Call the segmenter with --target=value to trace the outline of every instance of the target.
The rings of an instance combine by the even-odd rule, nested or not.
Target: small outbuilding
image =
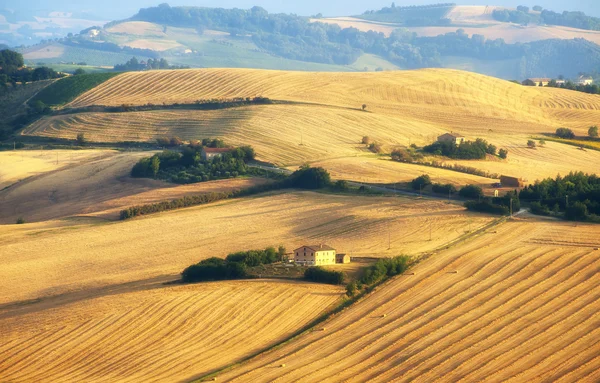
[[[465,141],[465,137],[459,134],[453,133],[445,133],[437,138],[438,142],[449,142],[454,144],[458,146],[459,145]]]
[[[219,157],[223,154],[228,152],[232,150],[228,148],[203,148],[201,154],[202,159],[206,161],[214,158]]]
[[[501,185],[504,187],[508,187],[523,188],[525,184],[525,181],[521,178],[506,176],[502,175],[500,179]]]
[[[351,263],[351,259],[350,255],[341,253],[337,253],[339,254],[336,254],[336,263],[339,264],[347,264]]]

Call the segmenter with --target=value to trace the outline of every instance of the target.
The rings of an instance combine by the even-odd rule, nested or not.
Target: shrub
[[[598,131],[598,127],[596,126],[591,126],[588,130],[588,136],[592,138],[597,138],[599,134]]]
[[[378,154],[382,152],[382,148],[380,144],[376,143],[373,143],[369,144],[369,150],[374,153],[376,153]]]
[[[540,139],[538,142],[541,147],[542,145],[542,147],[546,145],[546,141],[544,139]]]
[[[356,293],[358,289],[357,283],[354,280],[346,285],[346,295],[349,297],[353,297]]]
[[[482,188],[474,185],[468,185],[460,189],[459,194],[461,197],[466,198],[477,199],[481,197],[483,197],[483,192]]]
[[[166,147],[170,145],[170,139],[166,137],[160,137],[156,139],[157,144],[162,147]]]
[[[316,266],[318,267],[311,267],[306,270],[304,276],[305,279],[314,282],[324,283],[327,284],[340,285],[344,283],[345,275],[343,272],[326,270],[326,269]]]
[[[504,149],[500,149],[499,152],[499,157],[503,159],[506,159],[508,155],[508,150]]]
[[[368,145],[372,142],[371,141],[369,136],[363,136],[362,140],[362,144],[367,145]]]
[[[434,193],[447,195],[450,194],[454,194],[458,191],[457,190],[455,186],[451,184],[433,184],[432,190]]]
[[[567,207],[565,211],[565,219],[573,221],[583,221],[587,219],[589,214],[587,206],[583,203],[577,200],[576,202]]]
[[[209,258],[186,268],[181,274],[183,281],[188,283],[193,282],[237,279],[246,278],[247,276],[246,266],[242,263],[234,262],[228,262],[219,258]]]
[[[415,190],[420,190],[425,187],[432,184],[431,180],[429,176],[425,174],[416,178],[411,181],[411,187]]]
[[[535,141],[531,140],[528,140],[527,145],[530,148],[536,148],[536,144]]]
[[[16,220],[16,224],[25,224],[25,220],[21,217],[20,217]]]
[[[333,189],[337,191],[345,191],[349,190],[349,185],[347,181],[343,180],[339,180],[333,185]]]
[[[575,134],[574,133],[571,129],[565,128],[558,128],[556,131],[556,136],[566,139],[571,139],[575,138]]]

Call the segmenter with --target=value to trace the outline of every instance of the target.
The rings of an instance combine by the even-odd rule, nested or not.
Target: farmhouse
[[[219,157],[224,153],[231,151],[231,149],[225,148],[203,148],[201,154],[202,159],[206,161],[214,158]]]
[[[541,83],[541,86],[548,86],[551,80],[550,78],[530,78],[526,80],[528,83],[530,82],[534,84],[535,86],[539,86]]]
[[[580,76],[577,81],[577,84],[580,85],[592,85],[593,83],[593,78],[589,76]]]
[[[303,246],[295,250],[294,251],[294,261],[299,264],[306,265],[314,266],[325,265],[332,265],[336,264],[336,250],[331,247],[326,245],[320,244],[321,245],[307,246]]]
[[[437,138],[438,142],[450,142],[456,144],[454,145],[459,145],[463,142],[465,141],[465,137],[461,135],[454,133],[445,133]]]
[[[503,187],[513,187],[520,188],[524,187],[524,185],[525,181],[523,179],[509,176],[506,176],[502,175],[500,179],[500,181]]]

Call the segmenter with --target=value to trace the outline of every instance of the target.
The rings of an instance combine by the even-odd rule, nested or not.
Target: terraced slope
[[[61,221],[19,225],[0,225],[0,279],[4,282],[0,294],[0,304],[39,298],[85,289],[177,274],[191,264],[203,259],[216,256],[221,257],[235,251],[283,244],[289,249],[304,243],[327,243],[341,251],[358,256],[389,256],[404,253],[417,253],[433,249],[457,238],[491,221],[491,217],[467,212],[462,206],[442,202],[405,198],[340,196],[306,192],[294,192],[252,198],[224,201],[219,203],[169,212],[123,222],[100,224],[96,221],[73,222],[66,225]]]
[[[342,295],[342,290],[338,287],[288,282],[261,281],[227,282],[163,288],[81,300],[75,303],[9,317],[0,308],[0,325],[4,329],[0,347],[0,374],[2,381],[15,382],[50,381],[55,382],[141,382],[181,381],[226,365],[254,353],[290,335],[316,318]]]
[[[600,319],[597,314],[600,309],[600,254],[595,248],[600,246],[598,226],[536,221],[508,223],[483,235],[475,241],[438,254],[423,262],[414,269],[415,275],[400,276],[325,324],[326,331],[316,331],[219,376],[218,381],[233,382],[332,382],[336,381],[357,382],[421,381],[512,382],[591,382],[600,380]]]

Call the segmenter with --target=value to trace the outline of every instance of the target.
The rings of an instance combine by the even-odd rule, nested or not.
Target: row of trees
[[[146,61],[140,61],[135,57],[133,57],[124,64],[118,64],[114,66],[114,70],[119,72],[134,71],[148,70],[169,69],[186,69],[190,66],[177,66],[169,65],[168,61],[164,58],[156,59],[151,58]]]
[[[571,129],[567,128],[558,128],[555,133],[556,136],[560,138],[567,139],[572,139],[577,138],[575,134]],[[599,133],[598,131],[598,127],[596,126],[592,126],[588,128],[588,137],[591,138],[598,138]]]
[[[536,6],[533,10],[541,13],[530,13],[529,8],[525,6],[519,6],[516,10],[502,9],[497,9],[492,12],[492,17],[497,20],[503,22],[510,22],[525,25],[532,23],[538,24],[555,25],[565,26],[575,28],[589,30],[600,30],[600,18],[589,16],[582,12],[570,12],[566,11],[559,13],[547,10],[543,10],[541,6]]]
[[[312,282],[323,283],[327,284],[340,285],[344,284],[345,278],[346,277],[344,273],[339,271],[328,270],[324,268],[316,266],[318,267],[311,267],[307,269],[304,274],[304,279]]]
[[[445,3],[417,6],[396,6],[394,2],[390,7],[385,7],[376,11],[367,11],[359,18],[376,21],[399,23],[408,26],[436,26],[451,25],[451,20],[445,17],[456,4],[452,3]]]
[[[497,155],[497,147],[483,139],[477,137],[476,141],[464,141],[457,145],[452,142],[436,142],[423,148],[423,151],[429,153],[436,155],[440,155],[456,159],[485,159],[487,154],[493,155]]]

